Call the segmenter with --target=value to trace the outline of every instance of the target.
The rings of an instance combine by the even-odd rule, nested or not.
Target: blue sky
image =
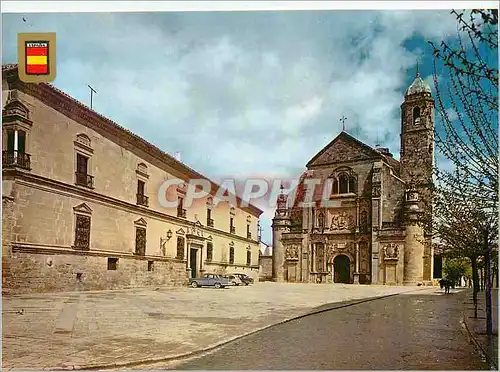
[[[134,13],[3,14],[3,63],[17,62],[16,38],[17,32],[57,32],[57,77],[54,84],[78,100],[89,104],[89,84],[99,91],[94,99],[94,109],[170,153],[180,152],[183,162],[216,181],[228,176],[240,178],[262,176],[273,178],[299,176],[310,159],[341,131],[340,116],[347,116],[347,131],[373,147],[377,140],[399,158],[400,108],[405,90],[413,80],[418,59],[422,77],[432,85],[432,56],[427,40],[438,42],[455,37],[457,26],[454,17],[447,11],[356,11]],[[262,220],[264,240],[271,242],[270,220],[274,211],[259,204],[265,211]]]

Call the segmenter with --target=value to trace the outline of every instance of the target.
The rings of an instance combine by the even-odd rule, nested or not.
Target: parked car
[[[238,277],[242,282],[245,285],[253,284],[254,281],[253,278],[252,278],[245,274],[237,273],[236,274],[232,274]]]
[[[232,285],[236,286],[243,285],[243,283],[241,279],[240,279],[238,275],[231,274],[229,275],[225,275],[224,278],[227,278],[231,284]]]
[[[216,288],[223,288],[231,285],[228,279],[216,274],[205,274],[199,278],[190,278],[189,285],[194,288],[206,286],[213,286]]]

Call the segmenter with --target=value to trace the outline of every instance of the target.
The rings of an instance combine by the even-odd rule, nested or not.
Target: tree
[[[459,179],[453,172],[439,171],[438,178],[449,186],[459,182],[465,185],[464,192],[476,198],[481,198],[496,210],[498,195],[498,172],[499,168],[498,157],[498,10],[451,11],[456,18],[459,26],[456,42],[443,42],[438,46],[431,42],[434,55],[434,82],[438,112],[441,120],[435,134],[437,149],[461,171]],[[447,71],[446,81],[441,83],[437,71],[441,68]]]
[[[446,261],[443,269],[445,274],[447,278],[455,283],[457,283],[461,278],[466,276],[468,267],[468,263],[462,258],[453,258],[455,259],[450,259]]]
[[[491,260],[495,242],[492,238],[497,235],[498,229],[497,213],[499,164],[498,159],[498,10],[476,10],[450,12],[457,18],[458,28],[456,42],[449,43],[443,41],[438,47],[431,42],[434,54],[434,83],[441,126],[437,126],[435,133],[437,148],[453,165],[452,170],[441,170],[436,172],[436,180],[445,188],[447,196],[459,199],[458,221],[468,213],[460,209],[465,205],[463,197],[473,200],[471,221],[462,220],[471,230],[464,239],[474,246],[469,249],[474,279],[474,301],[476,305],[475,315],[477,316],[477,259],[483,255],[486,288],[487,328],[491,335],[491,287],[492,279]],[[448,71],[445,82],[440,82],[438,76],[438,68],[442,68]],[[462,244],[454,254],[464,253]]]

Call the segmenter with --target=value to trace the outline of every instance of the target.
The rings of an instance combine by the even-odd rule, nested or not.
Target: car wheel
[[[219,283],[215,283],[214,287],[215,285],[215,289],[216,287],[217,289],[221,288],[221,284]]]
[[[245,282],[245,286],[248,286],[250,284],[247,282]]]
[[[192,288],[197,288],[198,287],[198,283],[196,282],[192,282],[191,285]]]

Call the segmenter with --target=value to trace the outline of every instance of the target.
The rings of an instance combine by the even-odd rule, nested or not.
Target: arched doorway
[[[334,275],[335,273],[334,282],[337,283],[350,283],[350,262],[349,258],[345,255],[337,255],[334,260]]]

